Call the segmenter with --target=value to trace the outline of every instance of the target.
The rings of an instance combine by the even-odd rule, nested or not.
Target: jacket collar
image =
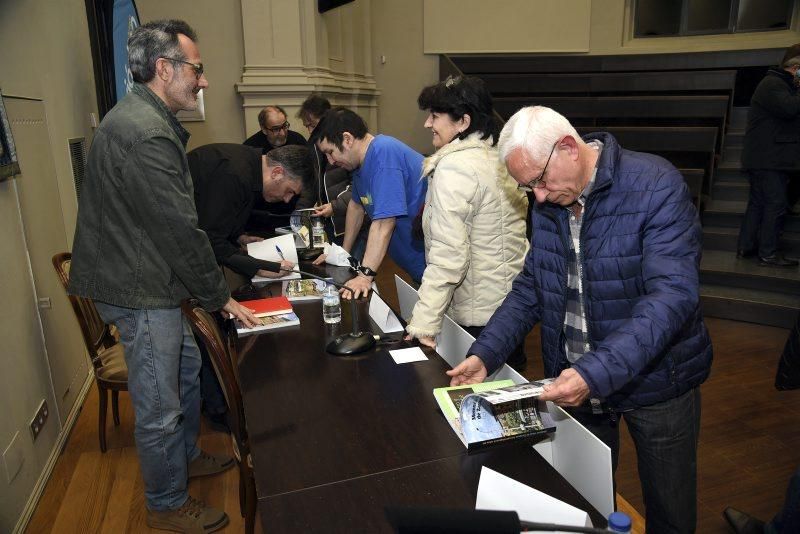
[[[476,148],[492,148],[491,137],[484,140],[480,140],[481,132],[474,132],[463,139],[454,139],[449,143],[430,156],[424,159],[422,167],[422,176],[431,176],[441,159],[448,155],[461,151]]]
[[[588,196],[590,197],[595,193],[611,186],[613,183],[621,148],[617,141],[610,133],[604,132],[593,132],[581,137],[586,142],[597,140],[603,143],[603,148],[596,165],[597,173],[591,190]],[[557,205],[546,202],[541,205],[537,204],[534,209],[537,209],[550,211],[553,215],[566,217],[567,212]]]
[[[794,87],[794,76],[790,73],[779,67],[772,67],[768,70],[767,74],[777,77],[781,79],[785,82],[792,87]]]
[[[150,89],[146,85],[139,83],[134,83],[131,92],[141,97],[146,102],[152,106],[168,123],[174,132],[181,141],[185,149],[191,134],[183,127],[174,114],[169,109],[163,101]]]

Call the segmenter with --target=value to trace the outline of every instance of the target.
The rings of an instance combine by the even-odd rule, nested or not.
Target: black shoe
[[[774,254],[774,255],[766,257],[759,257],[759,264],[763,266],[790,267],[794,267],[800,264],[797,260],[788,259],[778,254]]]
[[[752,250],[748,250],[738,249],[736,255],[737,258],[748,258],[752,257],[756,255],[756,252]]]
[[[751,516],[732,507],[728,507],[723,511],[723,516],[735,534],[763,534],[765,523]]]

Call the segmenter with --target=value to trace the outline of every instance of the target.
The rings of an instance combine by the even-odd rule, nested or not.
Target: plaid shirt
[[[584,292],[582,282],[582,265],[580,236],[586,201],[594,186],[597,170],[596,166],[590,179],[576,201],[582,207],[580,215],[576,216],[572,207],[565,207],[569,214],[569,226],[571,237],[571,248],[569,252],[567,264],[567,298],[565,319],[563,329],[566,340],[565,345],[567,359],[571,364],[576,362],[587,352],[591,351],[586,320]],[[591,404],[594,412],[601,411],[599,399],[590,399]],[[597,151],[602,151],[602,143],[594,141],[588,144]]]

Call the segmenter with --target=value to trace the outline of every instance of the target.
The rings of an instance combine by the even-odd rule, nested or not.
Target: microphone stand
[[[321,280],[338,288],[347,290],[351,293],[350,304],[351,307],[352,329],[350,333],[338,336],[327,345],[326,350],[331,354],[341,356],[355,354],[367,351],[373,348],[376,344],[376,339],[372,332],[360,330],[358,316],[358,312],[354,296],[354,292],[351,288],[333,281],[309,272],[296,269],[287,270],[281,269],[282,272],[289,272],[298,273],[314,279]]]

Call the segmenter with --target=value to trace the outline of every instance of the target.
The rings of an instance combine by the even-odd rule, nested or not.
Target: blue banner
[[[116,99],[115,103],[129,92],[133,84],[133,78],[128,63],[128,56],[127,41],[130,34],[139,24],[139,20],[135,5],[134,0],[114,0],[112,17],[113,25],[112,37]]]

